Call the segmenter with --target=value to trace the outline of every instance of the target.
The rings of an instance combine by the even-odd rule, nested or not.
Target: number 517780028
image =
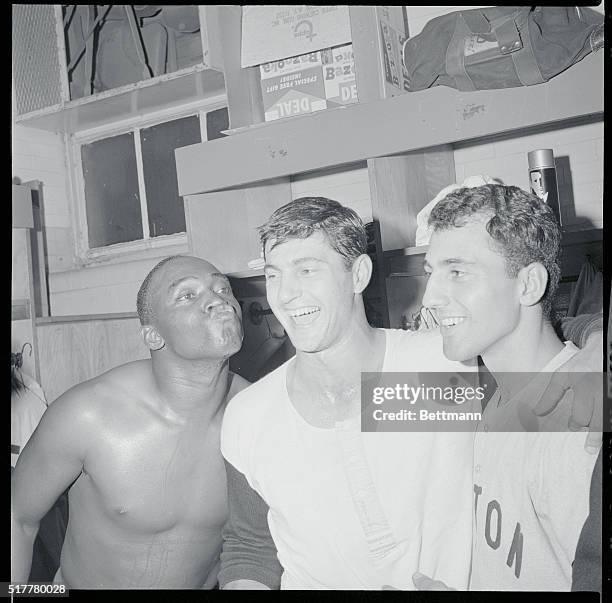
[[[30,583],[26,584],[14,583],[10,583],[4,582],[0,591],[0,593],[4,591],[5,595],[13,597],[17,596],[39,596],[43,597],[54,596],[68,596],[68,589],[64,584],[42,583]]]

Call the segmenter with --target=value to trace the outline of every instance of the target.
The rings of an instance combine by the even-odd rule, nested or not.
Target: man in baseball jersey
[[[570,590],[577,541],[589,510],[589,487],[596,457],[584,449],[585,433],[567,431],[572,401],[569,393],[545,419],[537,417],[532,410],[545,394],[552,374],[579,352],[574,344],[560,340],[549,320],[552,302],[560,277],[559,261],[561,230],[550,208],[534,196],[512,186],[488,185],[470,189],[463,188],[450,193],[433,208],[428,223],[434,228],[424,266],[429,277],[423,303],[437,313],[446,358],[459,362],[480,355],[499,386],[485,408],[474,440],[473,490],[474,524],[470,590]],[[423,589],[445,589],[443,584],[418,574],[414,584]],[[582,370],[601,370],[597,365]]]

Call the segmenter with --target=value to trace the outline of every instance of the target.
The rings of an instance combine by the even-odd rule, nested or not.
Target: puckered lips
[[[222,320],[234,317],[238,318],[234,307],[228,304],[218,307],[214,309],[210,312],[210,318],[214,320]]]
[[[286,314],[290,317],[294,324],[298,326],[304,326],[312,324],[320,315],[320,307],[316,306],[304,306],[297,308],[285,309]]]

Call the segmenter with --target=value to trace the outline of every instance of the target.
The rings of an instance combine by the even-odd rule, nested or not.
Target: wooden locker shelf
[[[176,149],[179,191],[181,195],[190,195],[250,184],[271,179],[374,158],[425,149],[429,147],[478,139],[511,132],[528,132],[545,124],[558,124],[591,116],[603,116],[603,51],[591,55],[547,83],[528,87],[471,92],[461,92],[444,86],[367,103],[359,103],[339,109],[322,111],[285,122],[281,120],[240,131],[229,137]]]

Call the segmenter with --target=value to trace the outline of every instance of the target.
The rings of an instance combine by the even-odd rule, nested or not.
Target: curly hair
[[[367,238],[364,224],[356,212],[336,201],[323,197],[303,197],[294,200],[274,211],[266,223],[258,228],[261,243],[265,252],[267,242],[271,243],[270,249],[290,239],[304,239],[319,231],[324,235],[332,248],[343,257],[346,269],[350,269],[355,259],[367,251]]]
[[[561,228],[550,206],[534,195],[514,186],[488,184],[479,187],[458,189],[448,194],[433,209],[429,217],[429,224],[434,231],[463,226],[475,215],[489,216],[486,226],[487,231],[506,260],[506,272],[509,277],[515,277],[521,269],[533,262],[539,262],[547,269],[548,275],[547,287],[540,303],[545,317],[550,317],[554,296],[558,287],[561,273],[560,262]]]

